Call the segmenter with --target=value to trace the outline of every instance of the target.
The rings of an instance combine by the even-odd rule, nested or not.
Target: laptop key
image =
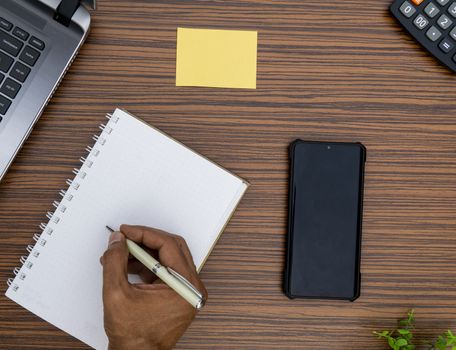
[[[30,68],[19,62],[16,62],[12,69],[10,73],[10,76],[23,83],[25,81],[31,70]]]
[[[0,52],[0,71],[4,72],[8,72],[8,71],[12,64],[14,60],[10,57],[2,52]]]
[[[1,28],[8,31],[12,29],[13,25],[8,21],[1,17],[0,18],[0,28]]]
[[[40,55],[40,53],[36,50],[29,46],[26,46],[22,52],[19,58],[22,61],[31,66],[34,66]]]
[[[22,86],[18,83],[9,78],[7,78],[0,89],[0,92],[4,94],[12,99],[14,99],[19,91],[21,87]]]
[[[11,101],[5,97],[0,95],[0,115],[5,115],[9,108],[11,104]],[[1,118],[0,120],[1,122]]]
[[[19,53],[22,47],[23,47],[23,43],[17,39],[8,34],[1,31],[0,32],[0,49],[1,49],[10,54],[16,57]]]
[[[41,40],[33,36],[32,36],[30,40],[29,39],[29,44],[38,49],[42,51],[45,47],[45,43]]]
[[[0,84],[2,82],[5,77],[5,75],[1,73],[0,74]]]
[[[28,39],[29,35],[29,33],[22,29],[18,27],[15,27],[12,33],[12,34],[20,39],[24,40],[24,41]]]

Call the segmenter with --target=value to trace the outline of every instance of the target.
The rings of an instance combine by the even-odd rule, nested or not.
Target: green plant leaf
[[[396,342],[394,338],[390,337],[388,338],[388,342],[389,346],[393,349],[396,349]]]
[[[396,346],[400,348],[401,347],[408,345],[408,341],[407,340],[403,338],[399,338],[396,342]]]
[[[374,331],[373,334],[377,336],[379,339],[383,338],[387,338],[389,337],[391,332],[386,330],[379,332]]]
[[[404,328],[399,328],[390,331],[386,330],[379,332],[374,331],[373,334],[377,336],[380,339],[385,339],[388,343],[389,347],[394,350],[415,350],[416,346],[412,343],[415,318],[413,309],[408,311],[407,318],[399,321],[399,324]],[[451,330],[447,330],[446,332],[438,336],[436,340],[432,343],[429,341],[425,341],[425,344],[428,344],[429,348],[428,350],[450,350],[456,350],[456,336]]]
[[[407,318],[399,321],[399,325],[404,327],[408,329],[413,329],[414,327],[414,320],[415,322],[414,314],[414,310],[412,309],[410,310],[409,310],[407,314]]]

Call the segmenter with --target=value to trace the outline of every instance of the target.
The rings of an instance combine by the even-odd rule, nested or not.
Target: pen
[[[202,294],[186,279],[181,275],[169,267],[162,266],[159,261],[158,261],[136,243],[128,239],[126,239],[127,246],[130,253],[143,264],[172,289],[199,311],[204,306],[205,300]],[[111,232],[115,230],[108,226],[105,227]]]

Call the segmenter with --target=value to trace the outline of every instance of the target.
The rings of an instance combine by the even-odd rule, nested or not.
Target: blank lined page
[[[91,346],[97,349],[107,349],[108,343],[103,326],[102,285],[102,268],[98,260],[106,248],[109,234],[105,228],[106,224],[116,229],[123,223],[150,226],[181,235],[186,239],[196,266],[200,269],[248,186],[244,181],[157,130],[118,108],[113,115],[38,241],[6,293],[8,297],[32,312]]]

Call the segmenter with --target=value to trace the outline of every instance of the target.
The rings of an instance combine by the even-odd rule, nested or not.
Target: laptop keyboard
[[[38,60],[45,47],[45,43],[40,39],[30,35],[29,33],[19,27],[0,17],[0,123],[10,107],[14,98],[15,98]]]

